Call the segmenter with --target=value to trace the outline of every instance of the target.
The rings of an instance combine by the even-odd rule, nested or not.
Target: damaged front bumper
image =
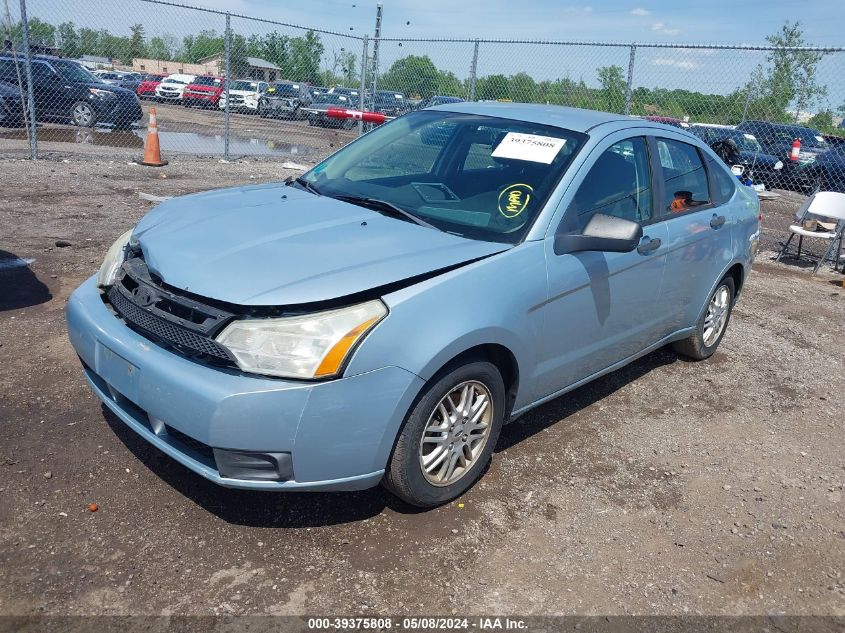
[[[72,294],[67,307],[68,335],[82,362],[85,376],[95,393],[116,416],[146,440],[199,475],[226,487],[271,490],[354,490],[372,487],[380,481],[401,422],[423,383],[418,376],[398,367],[386,367],[349,377],[323,382],[280,380],[244,374],[234,369],[212,367],[168,351],[128,327],[106,304],[92,276]]]

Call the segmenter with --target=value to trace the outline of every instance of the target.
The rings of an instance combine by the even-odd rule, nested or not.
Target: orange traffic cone
[[[151,106],[149,116],[149,122],[145,144],[144,160],[139,164],[150,166],[162,166],[167,165],[167,161],[161,159],[160,146],[157,127],[156,112],[155,107]]]

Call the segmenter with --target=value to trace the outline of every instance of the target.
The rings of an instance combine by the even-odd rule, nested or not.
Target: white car
[[[180,74],[179,73],[169,75],[162,80],[155,91],[156,99],[164,101],[182,101],[186,86],[194,82],[196,75],[188,74]]]
[[[265,92],[269,84],[263,81],[249,80],[235,80],[229,88],[230,110],[244,110],[257,113],[259,98]],[[224,92],[219,101],[219,109],[226,109],[226,97]]]

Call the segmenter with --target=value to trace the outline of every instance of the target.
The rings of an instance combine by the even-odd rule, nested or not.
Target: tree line
[[[762,119],[781,122],[795,122],[796,110],[806,112],[827,99],[827,88],[818,81],[817,69],[824,53],[796,49],[806,45],[800,23],[787,21],[779,31],[766,38],[777,49],[769,52],[766,62],[751,70],[748,82],[727,94],[707,94],[695,90],[637,87],[631,91],[630,114],[671,116],[700,122],[730,124],[746,119]],[[53,25],[34,16],[29,23],[31,42],[57,48],[70,59],[86,55],[107,57],[128,65],[135,58],[148,58],[194,64],[225,50],[225,35],[214,30],[205,30],[179,38],[169,34],[147,37],[143,25],[134,24],[126,35],[116,35],[106,30],[75,26],[71,21]],[[309,30],[299,37],[274,32],[258,35],[232,34],[231,63],[233,77],[245,74],[248,67],[246,57],[258,57],[279,66],[281,78],[327,86],[335,85],[358,86],[361,73],[358,55],[342,47],[328,52],[319,34]],[[625,106],[626,78],[623,67],[612,65],[597,68],[598,85],[589,85],[585,80],[566,77],[538,81],[528,73],[496,74],[478,77],[475,83],[475,98],[482,100],[507,100],[622,112]],[[470,80],[437,67],[428,55],[408,55],[394,61],[378,78],[378,87],[418,98],[447,95],[469,98],[471,90]],[[834,112],[845,114],[845,102],[839,108],[823,107],[809,123],[825,131],[832,131]],[[21,24],[13,26],[12,38],[19,42]],[[361,60],[368,72],[372,59]]]

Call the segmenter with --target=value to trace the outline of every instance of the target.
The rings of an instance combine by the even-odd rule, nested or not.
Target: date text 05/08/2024
[[[455,617],[407,617],[401,618],[379,617],[332,617],[322,618],[317,617],[307,619],[307,629],[317,631],[356,630],[420,630],[527,630],[527,624],[524,620],[504,617],[479,617],[475,618]]]

